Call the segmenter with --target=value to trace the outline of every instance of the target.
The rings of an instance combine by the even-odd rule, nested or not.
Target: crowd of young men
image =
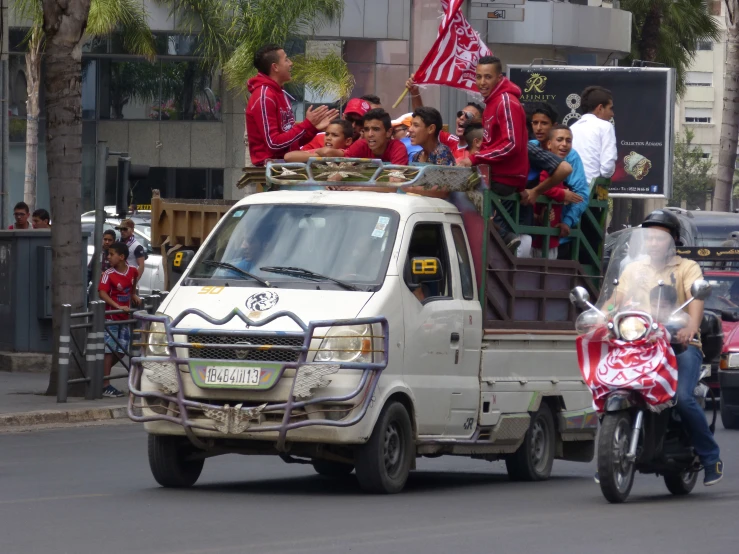
[[[580,96],[585,115],[569,129],[560,127],[556,110],[546,103],[525,107],[520,102],[521,90],[504,76],[501,60],[492,56],[481,57],[476,70],[476,85],[485,103],[468,102],[458,113],[452,133],[443,129],[442,115],[435,108],[424,106],[419,88],[411,76],[406,83],[414,112],[393,121],[374,95],[349,100],[341,119],[337,111],[324,106],[308,109],[302,122],[296,123],[291,107],[291,98],[283,87],[290,80],[292,63],[283,48],[268,44],[256,53],[254,63],[259,73],[247,83],[251,94],[246,110],[246,122],[252,165],[261,166],[268,160],[305,161],[311,157],[372,158],[395,164],[421,163],[469,167],[479,165],[489,165],[489,188],[504,197],[517,192],[521,197],[520,224],[552,225],[559,229],[559,237],[550,243],[549,257],[570,257],[568,244],[571,229],[578,224],[588,202],[593,181],[598,177],[610,177],[615,170],[616,152],[615,132],[610,120],[613,116],[613,100],[609,91],[601,87],[588,87]],[[521,257],[541,254],[541,244],[533,244],[531,237],[516,236],[503,213],[495,212],[494,221],[509,248]],[[534,208],[535,200],[543,194],[566,203],[547,223]],[[475,217],[463,200],[438,190],[418,192],[451,199],[470,219]],[[512,214],[514,201],[503,200],[503,207]]]

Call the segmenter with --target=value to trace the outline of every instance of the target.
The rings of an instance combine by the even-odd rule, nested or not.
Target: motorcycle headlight
[[[576,321],[575,327],[578,334],[585,334],[600,326],[602,326],[605,322],[603,315],[596,310],[590,309],[580,314]]]
[[[169,350],[167,344],[166,329],[164,324],[160,322],[152,322],[149,328],[148,341],[148,354],[152,356],[169,356]]]
[[[620,338],[627,341],[635,341],[644,337],[648,330],[648,324],[643,318],[636,316],[630,316],[623,319],[619,322],[618,329]]]
[[[359,325],[357,326],[339,326],[330,328],[326,334],[314,358],[315,362],[340,362],[371,363],[373,359],[373,343],[371,325]]]

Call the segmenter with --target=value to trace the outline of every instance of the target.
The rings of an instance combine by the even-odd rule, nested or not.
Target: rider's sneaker
[[[723,475],[723,462],[720,460],[715,463],[710,465],[704,468],[704,486],[710,486],[716,484],[722,479]]]
[[[111,385],[109,385],[103,390],[102,395],[103,397],[112,398],[118,398],[123,397],[126,395]]]

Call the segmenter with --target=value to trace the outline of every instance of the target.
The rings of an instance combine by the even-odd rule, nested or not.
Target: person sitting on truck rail
[[[373,158],[388,163],[400,165],[408,165],[408,153],[402,142],[391,138],[392,134],[392,128],[391,119],[388,113],[381,109],[373,109],[366,113],[363,120],[364,124],[364,138],[355,142],[345,149],[330,148],[326,147],[318,150],[317,155],[326,157]]]
[[[341,119],[336,119],[331,122],[326,131],[323,141],[326,148],[345,150],[354,142],[354,130],[351,122]],[[301,149],[302,150],[289,152],[285,156],[285,162],[305,162],[311,157],[317,157],[317,149],[313,150]]]
[[[439,111],[431,107],[420,107],[413,112],[409,135],[414,146],[421,146],[421,150],[411,155],[410,161],[414,163],[425,163],[435,165],[456,166],[454,157],[450,149],[439,142],[439,136],[443,126],[442,116]]]

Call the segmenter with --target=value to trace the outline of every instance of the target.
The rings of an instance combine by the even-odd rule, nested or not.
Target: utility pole
[[[9,59],[8,55],[9,47],[9,30],[8,26],[9,20],[8,0],[0,0],[0,108],[1,112],[0,117],[0,229],[8,228],[9,222],[9,206],[10,200],[9,195],[10,191],[8,158],[9,154],[9,118],[8,114],[9,100],[8,69]]]

